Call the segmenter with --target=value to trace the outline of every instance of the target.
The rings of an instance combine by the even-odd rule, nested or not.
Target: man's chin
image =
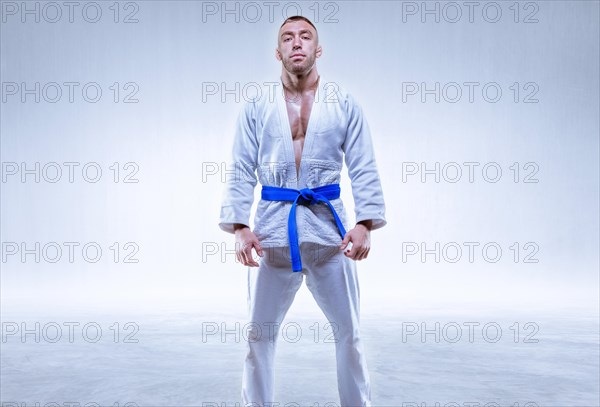
[[[308,73],[309,69],[306,65],[302,64],[291,64],[286,68],[289,72],[297,75],[304,74]]]

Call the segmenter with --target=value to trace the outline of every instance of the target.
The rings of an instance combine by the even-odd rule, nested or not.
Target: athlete
[[[369,256],[371,231],[386,225],[384,200],[368,125],[361,108],[350,94],[334,82],[326,82],[318,73],[316,61],[322,54],[316,26],[306,17],[294,16],[286,19],[280,27],[275,55],[282,67],[280,80],[256,98],[246,103],[238,118],[232,154],[236,175],[225,184],[219,228],[235,235],[237,260],[248,267],[248,306],[250,326],[242,383],[242,398],[245,405],[260,406],[274,402],[274,358],[278,329],[305,277],[307,286],[334,329],[336,348],[338,389],[341,407],[371,406],[371,386],[359,326],[359,287],[355,263]],[[347,166],[355,205],[356,225],[349,230],[339,186],[343,159]],[[251,230],[249,224],[250,211],[254,198],[254,190],[260,178],[262,189],[254,220],[255,228]],[[252,250],[260,257],[253,259]]]

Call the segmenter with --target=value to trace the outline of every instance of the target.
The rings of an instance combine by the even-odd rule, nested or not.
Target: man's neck
[[[298,75],[292,74],[284,70],[282,72],[281,79],[284,87],[289,91],[296,93],[303,93],[309,91],[313,91],[317,88],[320,77],[315,67],[306,75]]]

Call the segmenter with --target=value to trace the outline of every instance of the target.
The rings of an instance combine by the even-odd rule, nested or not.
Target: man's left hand
[[[346,233],[339,250],[345,250],[344,255],[354,260],[362,260],[367,258],[370,248],[370,231],[368,227],[360,223],[351,230]],[[348,242],[352,242],[352,249],[346,249]]]

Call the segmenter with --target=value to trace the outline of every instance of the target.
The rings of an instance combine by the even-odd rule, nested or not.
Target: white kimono
[[[355,206],[356,222],[372,219],[372,231],[386,225],[384,199],[378,172],[369,128],[361,108],[348,92],[334,82],[328,82],[321,76],[308,123],[298,177],[296,173],[296,165],[291,130],[281,81],[275,82],[263,88],[261,95],[246,103],[238,118],[232,152],[232,159],[227,170],[235,169],[235,175],[228,174],[222,197],[219,227],[226,232],[234,233],[233,224],[238,223],[250,226],[249,220],[257,178],[262,185],[297,189],[314,188],[329,184],[339,183],[343,158],[348,169]],[[311,205],[297,205],[298,243],[311,242],[327,246],[340,246],[342,238],[329,208],[324,202]],[[269,201],[261,199],[258,204],[254,219],[254,231],[262,247],[288,247],[288,218],[292,202],[280,201]],[[349,230],[345,208],[341,198],[330,200],[345,228]]]

